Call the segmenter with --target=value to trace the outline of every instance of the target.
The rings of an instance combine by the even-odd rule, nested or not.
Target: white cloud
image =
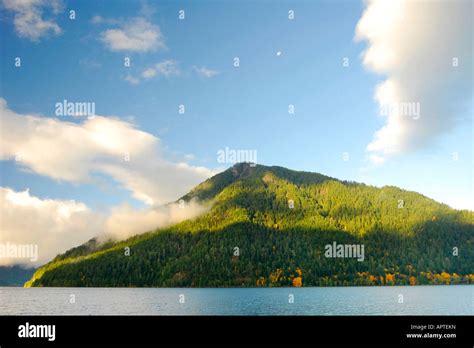
[[[11,160],[19,157],[17,165],[26,170],[58,180],[81,183],[95,181],[97,174],[106,174],[132,193],[133,197],[151,205],[167,203],[186,193],[194,186],[216,173],[206,168],[193,166],[183,163],[179,163],[168,161],[161,149],[160,139],[151,134],[137,129],[135,125],[112,117],[94,116],[78,124],[53,118],[18,114],[7,108],[5,100],[0,98],[0,112],[2,128],[0,143],[0,160]]]
[[[137,17],[126,22],[119,24],[117,28],[104,30],[101,34],[101,41],[105,44],[107,48],[113,51],[131,51],[144,52],[153,51],[165,48],[164,39],[159,26],[153,24],[141,17]],[[103,23],[104,19],[100,16],[96,16],[92,19],[94,23]]]
[[[37,245],[38,259],[32,263],[28,258],[0,258],[0,265],[19,264],[29,264],[37,266],[51,259],[59,253],[83,243],[99,234],[104,223],[103,219],[89,209],[84,204],[73,201],[55,200],[48,199],[42,200],[31,195],[28,190],[17,192],[9,188],[0,187],[0,206],[1,210],[0,233],[0,244],[8,243],[18,245]]]
[[[143,70],[140,76],[134,76],[129,74],[123,79],[126,81],[134,85],[138,84],[144,80],[149,80],[158,77],[162,77],[169,78],[173,76],[177,76],[181,74],[181,72],[176,61],[172,60],[165,60],[156,64]]]
[[[381,113],[386,119],[386,124],[376,132],[372,141],[367,147],[372,159],[379,163],[391,156],[406,153],[433,144],[438,138],[458,125],[462,116],[469,114],[472,92],[472,4],[469,0],[451,1],[422,1],[414,0],[384,1],[368,0],[366,8],[356,28],[356,39],[368,41],[368,47],[363,56],[364,66],[388,77],[376,89],[375,98],[381,109]],[[452,65],[456,58],[459,64],[456,68]]]
[[[114,208],[111,214],[105,224],[103,237],[101,238],[106,239],[110,238],[118,240],[122,240],[134,235],[150,231],[155,229],[172,225],[188,219],[191,219],[200,215],[209,209],[205,206],[193,201],[180,206],[181,205],[175,203],[151,208],[139,209],[135,209],[126,203]]]
[[[385,163],[386,159],[382,156],[375,154],[370,154],[369,157],[370,162],[371,162],[376,165],[380,165],[384,163]]]
[[[172,76],[180,75],[180,71],[178,67],[178,63],[173,60],[166,60],[158,63],[151,67],[144,70],[141,75],[143,79],[149,79],[154,77],[161,76],[168,78]]]
[[[39,40],[50,33],[56,35],[60,34],[62,31],[58,24],[52,19],[47,20],[43,18],[45,10],[51,12],[56,15],[62,10],[63,5],[61,0],[3,0],[2,3],[5,9],[14,13],[14,27],[19,37],[25,38],[35,42]]]
[[[219,74],[219,72],[215,70],[210,69],[204,66],[201,67],[193,66],[193,68],[198,75],[202,77],[209,78]]]
[[[143,78],[148,79],[154,77],[156,74],[156,70],[153,68],[149,68],[145,70],[141,74]]]
[[[105,20],[102,16],[98,15],[94,15],[91,19],[91,23],[96,24],[100,24],[104,23],[104,19]]]
[[[0,230],[0,245],[18,246],[33,245],[37,250],[37,255],[19,258],[0,255],[0,266],[16,264],[39,266],[49,261],[57,255],[81,244],[97,236],[101,242],[109,239],[122,240],[135,235],[171,225],[195,217],[207,211],[207,207],[192,201],[183,205],[174,203],[161,206],[135,209],[125,203],[120,206],[113,208],[109,216],[102,215],[91,210],[84,203],[64,200],[41,199],[30,194],[29,190],[17,192],[9,188],[0,187],[0,207],[1,211]]]
[[[95,15],[91,18],[90,22],[93,24],[100,25],[108,25],[119,26],[123,24],[124,23],[123,20],[114,18],[109,18],[103,17],[99,15]]]
[[[136,85],[140,83],[140,79],[133,76],[129,74],[123,79],[126,81],[134,85]]]

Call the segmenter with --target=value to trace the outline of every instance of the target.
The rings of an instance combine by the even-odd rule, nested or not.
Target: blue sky
[[[284,166],[292,169],[318,172],[335,177],[379,186],[392,185],[419,192],[457,208],[474,208],[472,201],[473,134],[472,119],[472,82],[446,72],[448,82],[455,88],[463,88],[463,101],[436,88],[426,95],[403,85],[405,75],[396,73],[410,70],[402,58],[394,66],[384,62],[373,64],[366,57],[366,49],[383,39],[362,28],[359,40],[355,40],[358,25],[367,6],[361,1],[198,1],[176,2],[114,1],[113,6],[107,1],[53,1],[51,6],[41,0],[37,6],[23,7],[4,0],[1,21],[1,96],[6,102],[6,108],[18,116],[35,115],[42,120],[56,119],[58,130],[66,123],[82,126],[88,121],[83,117],[55,116],[55,103],[64,101],[95,103],[96,113],[105,119],[127,122],[124,127],[145,132],[154,138],[140,148],[153,147],[153,156],[166,163],[161,169],[173,168],[169,174],[156,171],[156,185],[166,186],[166,194],[151,197],[155,203],[177,198],[206,177],[231,165],[217,162],[217,151],[224,148],[257,150],[259,164]],[[64,161],[52,158],[48,169],[36,160],[16,162],[11,153],[3,155],[0,162],[1,186],[19,192],[29,188],[29,194],[40,199],[75,200],[104,213],[125,202],[136,208],[146,207],[152,201],[140,198],[142,186],[114,168],[86,168],[90,175],[72,178],[54,172],[54,166],[60,167]],[[415,126],[405,134],[407,139],[395,139],[396,149],[384,143],[373,153],[367,147],[388,120],[380,115],[375,93],[377,86],[390,79],[399,83],[399,95],[414,95],[426,104],[428,98],[445,103],[435,107],[441,114],[421,127]],[[446,57],[472,53],[472,29],[470,45],[464,36],[457,45],[446,44]],[[34,28],[38,23],[26,21],[21,15],[29,11],[49,25],[51,29]],[[10,143],[25,144],[32,133],[15,134]],[[423,59],[413,62],[419,65],[420,76],[409,77],[424,83]],[[145,162],[136,167],[138,177],[144,169],[144,181],[151,170]],[[179,166],[183,162],[188,166],[185,183],[180,181]],[[472,71],[472,64],[461,58],[460,72]],[[74,157],[73,148],[64,147],[63,158]],[[91,158],[82,154],[76,158],[86,159],[95,165],[101,157]],[[368,25],[383,26],[383,21],[375,22],[367,15]],[[22,21],[33,27],[31,32],[17,24]],[[425,83],[436,86],[438,82],[431,75]],[[240,67],[233,67],[233,57],[240,57]],[[21,68],[14,66],[15,57],[21,57]],[[158,63],[171,62],[172,72]],[[179,10],[185,10],[185,20],[178,19]],[[125,57],[131,58],[131,67],[124,67]],[[295,114],[288,114],[289,104],[295,105]],[[68,19],[70,9],[76,12],[75,20]],[[62,148],[61,140],[47,147]],[[293,21],[288,18],[289,9],[296,13]],[[185,106],[185,114],[177,113],[180,104]],[[143,77],[146,69],[152,69],[150,78]],[[463,106],[452,112],[454,102]],[[344,57],[349,58],[349,66],[343,66]],[[446,17],[439,17],[439,22],[446,25]],[[412,52],[409,46],[398,52]],[[177,177],[162,181],[161,176]],[[420,25],[419,30],[431,30]],[[437,43],[443,49],[443,39]],[[148,29],[150,36],[142,35]]]

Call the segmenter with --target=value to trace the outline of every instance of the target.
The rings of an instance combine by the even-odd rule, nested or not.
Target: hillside
[[[7,286],[22,286],[27,280],[31,278],[35,271],[35,268],[27,268],[20,266],[0,266],[0,287]]]
[[[340,181],[317,173],[299,172],[280,167],[252,166],[241,163],[203,182],[182,198],[185,202],[194,199],[212,207],[207,213],[193,220],[133,237],[125,241],[100,245],[93,240],[82,246],[70,250],[39,269],[25,286],[90,286],[101,287],[116,286],[125,287],[134,286],[157,287],[305,286],[474,283],[474,212],[457,211],[417,193],[389,186],[378,188],[357,183]],[[364,245],[363,261],[356,258],[333,258],[325,256],[325,247],[334,243]],[[457,248],[458,256],[453,255],[453,248]],[[125,253],[128,246],[130,254]]]

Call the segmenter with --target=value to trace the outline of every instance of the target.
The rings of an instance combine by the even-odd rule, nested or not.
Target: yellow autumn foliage
[[[293,280],[293,286],[296,287],[301,287],[302,285],[302,277],[295,277]]]
[[[390,284],[388,283],[394,284],[395,280],[395,275],[389,273],[387,274],[386,275],[386,284]]]

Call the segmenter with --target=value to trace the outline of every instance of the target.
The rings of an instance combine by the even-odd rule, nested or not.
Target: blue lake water
[[[254,288],[250,289],[232,288],[228,289],[150,288],[22,288],[0,287],[0,315],[474,315],[474,285],[454,285],[452,286],[403,286],[381,287],[337,287],[315,288]],[[401,294],[404,302],[399,304]],[[294,301],[290,304],[292,296]]]

